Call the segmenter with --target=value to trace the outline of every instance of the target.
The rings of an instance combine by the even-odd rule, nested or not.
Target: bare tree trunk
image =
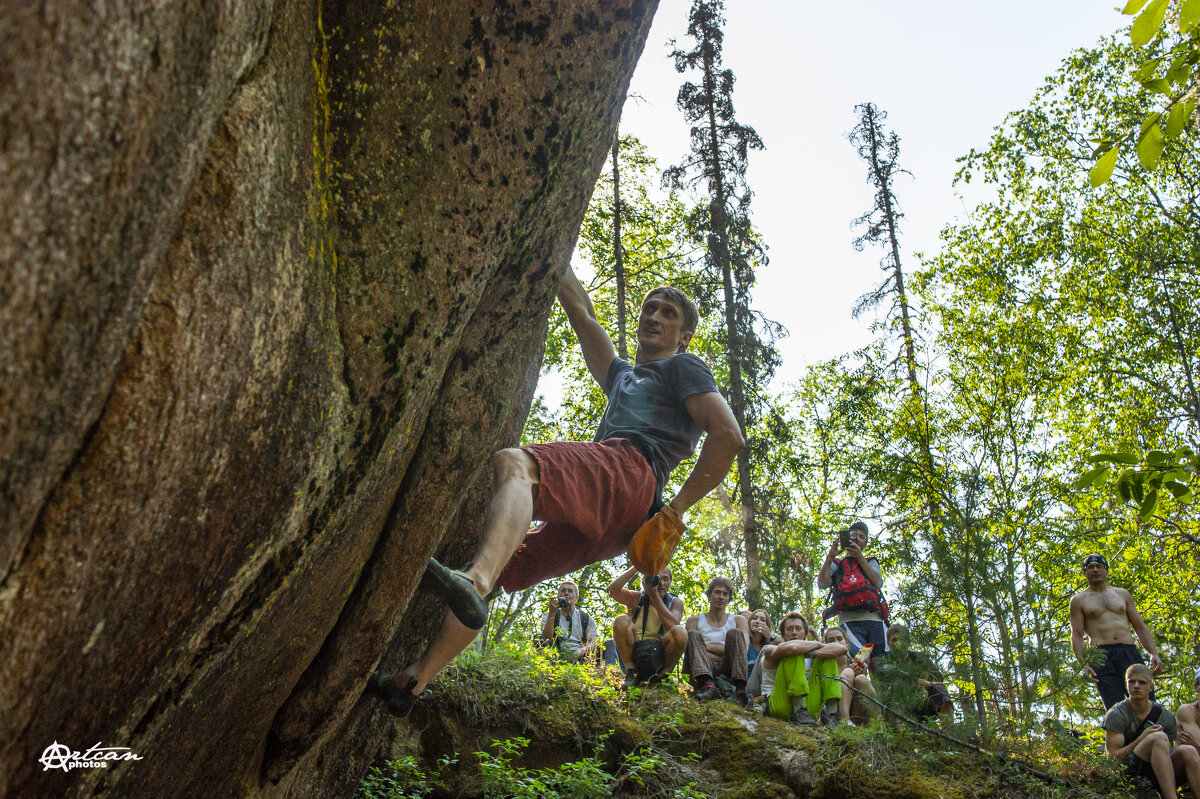
[[[621,207],[619,161],[620,139],[619,130],[615,133],[611,152],[613,184],[613,246],[617,296],[617,314],[618,356],[624,360],[628,360],[627,335],[626,283],[623,262],[623,250],[621,234]]]
[[[712,199],[710,203],[710,227],[709,246],[721,271],[727,339],[727,353],[730,388],[730,405],[744,437],[749,438],[745,420],[745,412],[747,401],[742,368],[745,346],[738,329],[733,283],[725,191],[718,144],[716,112],[712,102],[715,92],[712,61],[706,52],[704,68],[705,87],[708,94],[709,158],[712,165]],[[737,455],[737,478],[746,565],[747,599],[751,607],[761,607],[761,563],[749,446],[742,448]]]

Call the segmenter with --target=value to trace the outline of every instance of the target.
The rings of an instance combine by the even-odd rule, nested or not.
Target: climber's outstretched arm
[[[591,299],[569,265],[558,292],[558,298],[579,341],[584,358],[591,374],[603,389],[607,380],[609,368],[616,357],[616,353],[610,337],[598,320]]]
[[[695,465],[677,494],[669,503],[675,511],[681,515],[719,484],[728,473],[735,457],[745,443],[740,428],[732,411],[722,396],[716,392],[705,392],[687,397],[684,402],[688,412],[696,423],[707,433]]]

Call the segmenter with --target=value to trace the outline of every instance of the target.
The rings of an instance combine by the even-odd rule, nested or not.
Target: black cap
[[[1108,563],[1104,556],[1098,553],[1092,553],[1085,557],[1082,566],[1085,570],[1092,563],[1097,562],[1104,566],[1106,570],[1109,568]]]

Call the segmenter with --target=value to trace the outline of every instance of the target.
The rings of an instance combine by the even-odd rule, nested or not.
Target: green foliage
[[[422,799],[436,790],[446,788],[446,783],[439,776],[435,777],[423,771],[421,765],[413,755],[407,756],[385,762],[386,771],[377,766],[371,766],[369,772],[360,785],[355,795],[357,799]],[[440,758],[437,765],[439,775],[455,766],[459,760],[453,756]]]
[[[583,799],[601,799],[608,796],[613,777],[603,770],[595,758],[584,758],[555,767],[539,769],[527,769],[511,762],[529,745],[529,738],[518,737],[492,742],[497,754],[484,751],[476,752],[484,780],[484,796],[496,799],[555,799],[567,796]]]
[[[1200,466],[1200,460],[1190,447],[1184,446],[1170,452],[1152,450],[1143,457],[1130,453],[1099,453],[1088,458],[1096,467],[1083,474],[1075,484],[1078,489],[1088,488],[1098,483],[1106,483],[1111,476],[1112,491],[1125,503],[1136,502],[1140,521],[1147,522],[1159,509],[1160,502],[1170,497],[1176,502],[1186,504],[1194,501],[1192,483]],[[1110,466],[1105,464],[1136,466],[1115,472]]]
[[[1152,171],[1157,168],[1167,141],[1178,138],[1193,118],[1196,104],[1195,91],[1200,70],[1200,0],[1130,0],[1121,13],[1136,16],[1130,29],[1130,41],[1137,48],[1146,48],[1137,53],[1135,79],[1147,90],[1166,98],[1161,110],[1145,112],[1135,133],[1135,120],[1126,120],[1105,127],[1102,135],[1095,139],[1095,162],[1088,176],[1092,187],[1102,186],[1110,180],[1121,148],[1133,144],[1141,168]],[[1175,25],[1166,24],[1171,18]]]

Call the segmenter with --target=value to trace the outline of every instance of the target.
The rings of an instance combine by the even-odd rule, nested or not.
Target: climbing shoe
[[[694,698],[698,701],[702,702],[715,700],[720,698],[720,689],[714,684],[709,682],[697,689],[694,694]]]
[[[479,595],[471,578],[463,572],[445,567],[435,559],[430,558],[425,574],[428,578],[432,593],[442,599],[458,620],[465,626],[474,630],[482,629],[486,622],[488,607],[487,601]]]
[[[630,669],[626,674],[621,687],[627,689],[637,685],[639,681],[636,669]]]
[[[404,687],[397,686],[394,678],[395,674],[380,671],[373,674],[368,683],[369,690],[377,696],[385,701],[388,712],[394,716],[402,718],[407,716],[418,701],[429,697],[432,693],[427,689],[423,691],[419,695],[411,693],[418,680],[412,676]]]
[[[750,703],[744,687],[738,687],[735,692],[734,697],[735,703],[744,708]]]

